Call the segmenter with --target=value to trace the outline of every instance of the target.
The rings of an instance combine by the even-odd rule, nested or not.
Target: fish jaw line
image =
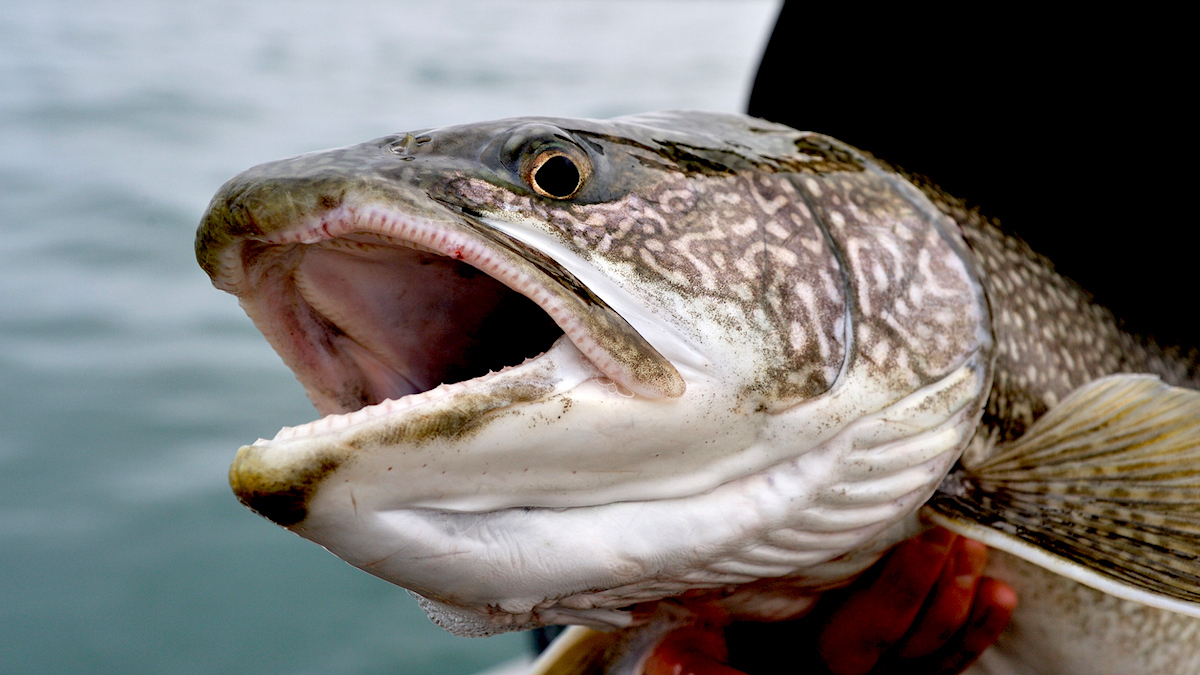
[[[567,338],[561,337],[549,351],[518,366],[508,368],[465,382],[444,384],[432,390],[387,401],[349,413],[329,415],[299,427],[285,427],[271,440],[261,439],[239,450],[229,470],[230,485],[241,502],[256,512],[281,525],[302,533],[312,500],[335,473],[345,474],[348,467],[372,459],[388,463],[389,457],[371,457],[373,450],[398,445],[408,451],[390,461],[404,474],[403,462],[436,462],[442,446],[438,440],[458,440],[475,434],[491,420],[515,405],[568,393],[583,383],[603,378]],[[387,502],[405,501],[410,491],[394,489],[384,497]],[[392,466],[377,469],[388,476]],[[364,509],[372,503],[364,500]]]
[[[298,377],[323,417],[311,423],[281,429],[274,438],[241,448],[230,469],[230,484],[244,505],[287,528],[306,518],[308,501],[327,476],[356,456],[356,448],[393,446],[382,437],[403,437],[405,447],[481,424],[505,408],[543,398],[554,398],[590,381],[590,398],[652,401],[662,394],[646,387],[598,346],[595,331],[569,304],[571,289],[556,287],[512,262],[519,255],[483,238],[474,228],[452,219],[444,222],[414,216],[383,206],[370,204],[356,207],[342,206],[273,234],[244,240],[218,253],[214,285],[239,296],[244,309]],[[563,332],[549,349],[516,365],[508,365],[470,379],[442,383],[429,389],[402,382],[412,393],[399,396],[376,396],[377,402],[363,405],[322,387],[323,380],[355,379],[349,376],[328,377],[329,370],[345,366],[337,355],[321,352],[320,326],[300,315],[307,311],[320,318],[331,312],[338,327],[349,326],[342,342],[341,353],[350,352],[351,365],[370,372],[363,379],[407,379],[400,375],[378,375],[389,370],[370,343],[359,344],[351,337],[362,332],[338,306],[309,285],[304,260],[320,247],[343,240],[349,249],[386,245],[469,265],[536,304]],[[291,267],[283,274],[270,267],[280,260]],[[423,439],[410,428],[428,427]],[[606,336],[610,342],[629,336],[629,328],[624,335]],[[249,260],[267,260],[259,270]],[[247,251],[247,246],[261,247],[266,253]],[[309,307],[288,308],[289,300]]]
[[[536,221],[516,222],[486,215],[479,219],[487,226],[548,254],[606,302],[640,334],[647,338],[678,369],[691,375],[683,379],[690,381],[711,377],[714,359],[695,341],[646,307],[610,277],[597,269],[597,263],[604,263],[603,259],[584,260],[580,255],[543,232]]]

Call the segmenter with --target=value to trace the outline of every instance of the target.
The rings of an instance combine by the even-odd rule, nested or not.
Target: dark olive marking
[[[231,488],[241,503],[262,516],[284,527],[290,527],[303,521],[307,515],[307,503],[321,482],[341,464],[341,458],[332,453],[326,453],[310,462],[283,474],[263,471],[256,456],[259,449],[255,446],[246,446],[240,450],[230,468],[229,477]]]
[[[552,387],[543,384],[527,383],[513,383],[482,394],[469,392],[462,395],[449,406],[425,414],[416,414],[395,423],[344,439],[347,448],[354,450],[376,446],[398,446],[406,443],[417,445],[437,441],[462,441],[480,432],[512,406],[521,403],[536,401],[552,393]]]
[[[645,155],[636,155],[636,159],[644,166],[660,170],[681,172],[687,176],[726,176],[756,170],[771,173],[795,172],[821,175],[836,172],[862,172],[865,168],[864,162],[849,151],[821,137],[804,136],[794,142],[797,152],[805,156],[804,160],[789,156],[759,154],[748,150],[739,150],[732,145],[726,148],[708,147],[662,139],[647,143],[624,137],[582,130],[573,130],[574,134],[585,139],[589,137],[600,139],[613,144],[636,148],[657,156],[658,160]]]
[[[795,172],[822,174],[836,172],[858,172],[864,170],[864,165],[861,159],[845,148],[839,147],[832,143],[827,139],[817,136],[805,136],[796,140],[794,144],[798,152],[810,158],[810,161],[798,163],[801,167],[796,167],[797,162],[788,162],[788,169]]]

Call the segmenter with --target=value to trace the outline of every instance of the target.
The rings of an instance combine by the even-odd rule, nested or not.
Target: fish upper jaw
[[[637,394],[650,398],[679,397],[687,386],[675,368],[617,314],[594,297],[583,297],[544,272],[554,261],[543,258],[530,263],[536,252],[516,249],[449,210],[435,219],[387,204],[357,204],[343,195],[341,205],[268,235],[238,240],[219,251],[210,270],[216,286],[238,295],[244,309],[296,374],[321,413],[349,412],[370,403],[424,391],[444,381],[445,372],[424,373],[405,358],[416,358],[443,347],[442,341],[464,339],[453,315],[429,305],[443,302],[421,286],[456,283],[465,297],[447,311],[468,314],[493,302],[529,306],[516,295],[523,295],[541,310],[523,309],[522,319],[534,325],[515,327],[546,334],[550,318],[604,375]],[[361,382],[354,382],[338,361],[358,368]],[[425,313],[398,327],[396,315]],[[464,321],[487,322],[493,318],[469,315]],[[426,324],[440,322],[433,333]],[[418,295],[417,301],[405,301],[407,295]],[[445,277],[462,277],[450,283]]]

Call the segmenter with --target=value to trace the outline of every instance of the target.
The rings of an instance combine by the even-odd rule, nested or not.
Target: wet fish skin
[[[912,177],[942,211],[955,219],[978,262],[991,310],[996,347],[992,387],[976,437],[963,460],[984,461],[999,444],[1017,439],[1036,421],[1078,387],[1104,376],[1122,373],[1152,373],[1166,383],[1195,390],[1200,386],[1195,356],[1164,348],[1121,330],[1119,320],[1104,307],[1094,304],[1086,290],[1055,272],[1053,263],[983,214],[918,177]],[[986,574],[1011,584],[1021,599],[1009,629],[970,673],[1176,673],[1180,675],[1200,672],[1200,620],[1122,599],[1065,579],[1020,558],[1001,551],[992,551]]]
[[[736,439],[764,435],[788,451],[742,464],[734,475],[713,469],[721,453],[683,465],[702,481],[681,486],[668,480],[669,466],[630,455],[607,460],[657,478],[637,484],[587,484],[554,469],[551,455],[539,456],[540,483],[509,476],[516,486],[440,502],[441,508],[491,514],[496,509],[602,509],[628,528],[620,502],[660,505],[666,495],[702,516],[677,532],[694,532],[706,519],[720,521],[714,508],[764,494],[788,480],[815,510],[838,510],[850,502],[820,501],[824,489],[883,494],[885,482],[843,480],[885,465],[849,452],[827,467],[835,478],[817,490],[796,478],[767,471],[781,461],[809,462],[838,435],[869,439],[852,418],[895,409],[903,397],[965,376],[956,403],[943,405],[924,425],[958,434],[945,450],[924,459],[933,472],[921,482],[906,485],[896,506],[805,551],[827,524],[783,519],[738,525],[760,533],[735,556],[647,569],[634,557],[632,595],[556,591],[518,601],[498,595],[525,582],[511,577],[484,589],[443,565],[417,575],[401,565],[382,570],[372,562],[384,551],[366,547],[345,507],[355,495],[335,490],[333,477],[385,492],[384,465],[364,457],[362,435],[336,437],[337,459],[287,460],[289,468],[321,468],[321,475],[255,468],[275,461],[271,444],[243,449],[233,476],[323,486],[289,503],[293,529],[315,539],[368,570],[417,590],[434,616],[461,632],[480,632],[480,615],[461,611],[488,597],[496,602],[484,624],[508,614],[510,629],[556,618],[598,623],[622,620],[610,609],[692,588],[723,587],[753,578],[787,576],[790,585],[817,590],[849,579],[911,528],[914,508],[930,494],[959,451],[975,462],[1023,434],[1038,418],[1084,384],[1113,373],[1154,373],[1170,384],[1196,387],[1194,366],[1120,331],[1117,321],[1016,238],[941,191],[836,141],[737,116],[671,113],[604,123],[547,119],[502,122],[394,136],[343,151],[267,165],[233,180],[215,199],[196,244],[202,265],[230,291],[248,293],[222,273],[232,247],[260,241],[348,202],[402,204],[408,212],[512,254],[514,262],[558,280],[554,288],[588,308],[607,306],[631,328],[607,333],[619,347],[633,345],[628,363],[663,358],[680,373],[687,390],[648,386],[701,413],[674,417],[674,438],[703,418],[737,430],[722,451],[737,453]],[[1059,577],[1041,587],[1020,582],[1045,575],[1017,559],[998,554],[993,572],[1025,592],[1014,629],[996,653],[1027,671],[1195,672],[1199,652],[1179,635],[1193,633],[1196,620],[1128,603],[1108,634],[1084,641],[1077,633],[1099,611],[1111,614],[1113,598]],[[506,149],[563,131],[594,157],[587,185],[570,203],[537,198],[501,158]],[[491,410],[538,410],[538,397],[569,398],[592,415],[603,414],[619,402],[557,391],[550,386],[475,409],[474,420],[494,420]],[[511,512],[492,521],[496,531],[533,537],[584,526],[584,521],[552,521],[544,529],[528,529],[532,517]],[[319,407],[353,409],[344,389],[305,382]],[[516,557],[535,572],[531,595],[565,570],[544,558]],[[822,408],[839,391],[873,388],[872,403]],[[1044,624],[1046,616],[1073,618],[1059,635],[1040,627],[1040,643],[1019,628]],[[700,252],[680,245],[698,232],[722,233],[720,245]],[[725,503],[695,499],[705,488],[727,497],[738,480],[748,487]],[[799,422],[796,410],[826,415],[827,434]],[[438,488],[407,501],[421,509],[439,508]],[[943,269],[925,274],[917,259],[933,250]],[[399,509],[405,501],[355,502],[355,509]],[[519,428],[487,421],[477,435]],[[632,373],[630,385],[670,379]],[[576,589],[598,582],[585,574],[572,579]],[[425,427],[444,430],[450,410]],[[1117,638],[1140,635],[1139,649]],[[292,493],[267,486],[270,498]],[[636,316],[638,306],[656,307],[645,316]],[[298,170],[306,183],[289,187]]]
[[[1093,303],[1089,294],[1072,281],[1057,274],[1052,261],[1032,250],[1023,240],[1005,231],[999,223],[917,176],[910,176],[939,209],[955,220],[981,268],[981,278],[990,306],[995,344],[994,378],[980,427],[995,444],[1016,439],[1045,412],[1083,384],[1115,373],[1152,373],[1168,384],[1200,389],[1200,373],[1194,356],[1162,347],[1121,330],[1119,320],[1105,308]]]

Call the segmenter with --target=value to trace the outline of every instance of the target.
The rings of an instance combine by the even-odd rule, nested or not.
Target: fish
[[[233,295],[303,386],[322,417],[239,448],[229,471],[230,487],[245,506],[375,576],[408,589],[435,623],[458,635],[483,636],[556,624],[573,624],[537,671],[634,673],[665,631],[693,620],[692,608],[715,604],[734,617],[773,621],[802,616],[823,592],[847,585],[894,546],[934,522],[993,547],[987,574],[1009,582],[1022,598],[1010,628],[972,673],[1200,673],[1200,378],[1194,359],[1123,332],[1119,320],[998,223],[919,176],[835,139],[737,114],[668,110],[603,120],[530,117],[419,130],[262,164],[233,177],[214,195],[196,233],[196,257],[216,287]]]

